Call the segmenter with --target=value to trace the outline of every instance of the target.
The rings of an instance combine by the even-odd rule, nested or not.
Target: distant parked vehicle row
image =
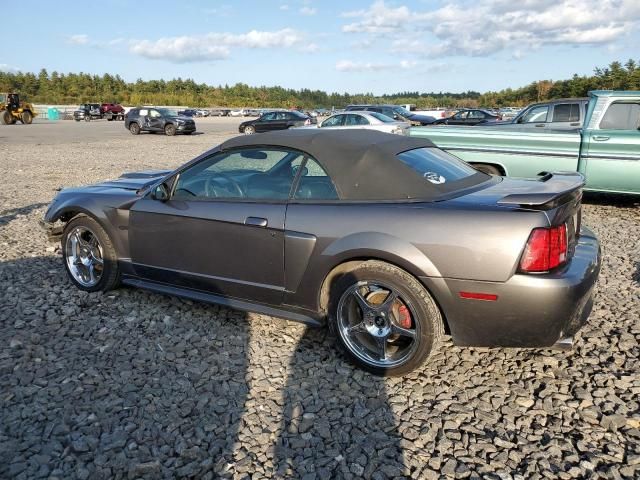
[[[116,120],[123,120],[125,115],[125,110],[120,104],[110,103],[105,103],[101,104],[95,103],[86,103],[80,105],[73,113],[73,117],[75,121],[89,121],[93,119],[100,119],[105,118],[109,121]]]
[[[175,135],[179,133],[189,135],[196,131],[195,121],[192,118],[180,115],[171,109],[165,108],[136,107],[130,110],[125,117],[125,128],[129,130],[133,135],[137,135],[144,131],[152,133],[158,132],[162,132],[169,136]]]

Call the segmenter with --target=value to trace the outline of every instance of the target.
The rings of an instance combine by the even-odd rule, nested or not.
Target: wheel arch
[[[324,316],[328,315],[328,307],[330,299],[331,287],[342,275],[354,270],[364,263],[373,261],[385,263],[397,267],[413,277],[429,294],[435,303],[440,313],[442,319],[445,332],[449,335],[450,329],[446,315],[435,293],[426,285],[420,280],[420,276],[415,268],[406,267],[407,263],[402,261],[398,262],[390,259],[388,255],[356,256],[345,258],[336,263],[325,275],[318,293],[317,303],[319,312]]]

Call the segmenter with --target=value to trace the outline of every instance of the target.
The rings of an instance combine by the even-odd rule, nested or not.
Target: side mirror
[[[169,192],[167,186],[163,183],[158,185],[154,188],[152,195],[153,199],[163,202],[165,202],[169,200]]]

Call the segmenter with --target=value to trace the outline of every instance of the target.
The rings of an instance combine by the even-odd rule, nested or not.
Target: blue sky
[[[183,77],[214,85],[238,83],[345,92],[392,93],[402,91],[483,91],[522,86],[537,79],[566,79],[574,73],[591,74],[595,66],[605,66],[614,60],[638,59],[640,40],[640,0],[476,0],[354,1],[270,0],[237,2],[141,0],[102,0],[98,2],[33,1],[23,0],[11,7],[13,17],[27,19],[29,33],[25,34],[25,22],[3,22],[4,38],[14,39],[0,48],[0,69],[4,70],[78,72],[119,74],[127,80]]]

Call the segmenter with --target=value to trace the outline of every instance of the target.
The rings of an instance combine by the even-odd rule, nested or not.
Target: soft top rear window
[[[480,173],[480,172],[456,157],[440,149],[431,147],[424,147],[403,152],[397,155],[400,160],[411,168],[427,181],[433,184],[438,185],[447,184],[458,181],[463,180]]]

